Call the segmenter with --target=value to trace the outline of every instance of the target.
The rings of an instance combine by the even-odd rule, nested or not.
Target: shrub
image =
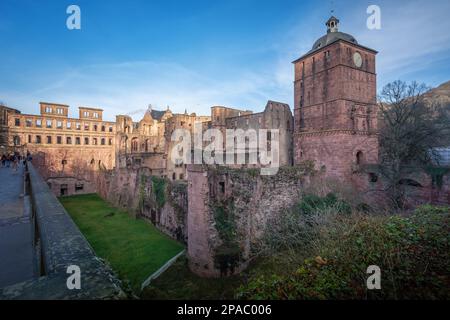
[[[324,197],[320,197],[316,195],[311,194],[305,195],[302,199],[294,208],[297,212],[303,214],[310,215],[319,210],[323,210],[332,207],[339,213],[351,213],[351,207],[348,203],[343,200],[339,199],[334,193],[329,193]]]
[[[278,271],[273,272],[271,276],[254,274],[247,283],[238,290],[238,297],[249,299],[444,299],[450,298],[450,215],[448,207],[423,206],[419,208],[410,216],[370,216],[361,214],[341,215],[329,215],[324,219],[314,218],[315,223],[304,228],[304,234],[308,232],[315,235],[294,251],[301,255],[306,251],[311,255],[293,268],[287,262],[276,269],[291,269],[286,273],[282,274]],[[381,269],[381,290],[367,290],[366,285],[367,276],[366,271],[369,265],[378,265]]]

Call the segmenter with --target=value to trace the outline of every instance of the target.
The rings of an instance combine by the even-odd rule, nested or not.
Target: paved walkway
[[[23,192],[23,168],[19,168],[17,172],[13,172],[10,168],[0,168],[0,288],[33,278],[35,273],[34,261],[34,252],[32,244],[32,226],[30,220],[29,212],[22,196]]]

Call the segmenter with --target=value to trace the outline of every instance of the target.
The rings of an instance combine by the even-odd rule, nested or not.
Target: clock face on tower
[[[353,56],[353,61],[356,67],[360,68],[362,65],[362,58],[359,52],[355,52]]]

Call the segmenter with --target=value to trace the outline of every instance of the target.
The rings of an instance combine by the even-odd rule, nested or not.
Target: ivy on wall
[[[156,177],[157,176],[152,176],[151,180],[152,180],[153,191],[158,209],[161,209],[164,205],[166,201],[166,196],[165,192],[166,182],[164,178]]]
[[[233,273],[235,268],[239,265],[239,261],[241,257],[241,251],[237,239],[237,228],[235,218],[235,209],[233,200],[229,199],[228,200],[216,201],[210,204],[212,211],[216,229],[222,242],[222,244],[215,249],[214,259],[216,267],[219,268],[222,275],[226,275],[230,272]]]

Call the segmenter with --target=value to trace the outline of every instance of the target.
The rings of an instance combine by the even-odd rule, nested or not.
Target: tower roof
[[[375,50],[359,45],[358,42],[352,35],[345,33],[339,31],[339,19],[332,15],[325,24],[327,27],[327,33],[314,42],[311,50],[304,55],[298,59],[293,62],[295,62],[302,58],[331,44],[340,40],[355,44],[372,51],[376,52]]]

